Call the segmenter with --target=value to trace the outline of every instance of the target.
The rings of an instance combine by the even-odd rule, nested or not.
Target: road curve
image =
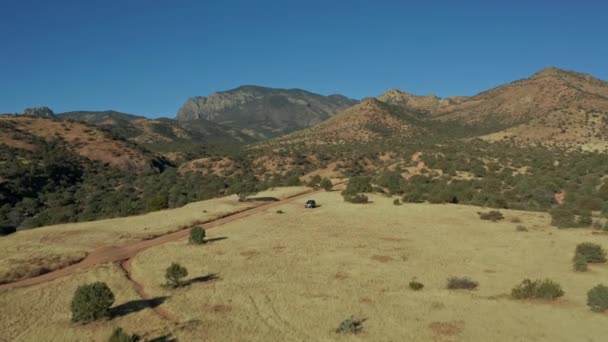
[[[113,262],[120,262],[132,258],[143,250],[187,237],[190,229],[189,228],[166,234],[152,239],[139,241],[118,247],[112,246],[107,246],[99,248],[91,252],[86,258],[79,262],[66,267],[49,272],[38,276],[20,280],[15,282],[0,285],[0,290],[19,288],[36,285],[47,282],[79,272],[90,269],[101,264]],[[312,190],[307,192],[289,197],[285,199],[263,204],[255,207],[246,209],[232,213],[220,218],[203,222],[204,228],[208,229],[220,226],[230,222],[235,221],[277,206],[307,197],[322,190]]]

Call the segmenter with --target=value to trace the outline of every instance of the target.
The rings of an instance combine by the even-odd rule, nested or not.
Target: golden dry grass
[[[226,239],[201,246],[191,246],[184,241],[167,244],[141,253],[133,261],[133,276],[153,295],[172,295],[164,307],[181,321],[200,320],[201,325],[175,333],[181,340],[236,341],[321,341],[344,340],[389,341],[603,341],[608,332],[605,315],[593,313],[585,306],[586,291],[608,278],[607,266],[592,266],[589,273],[572,272],[571,259],[576,244],[586,241],[598,242],[608,247],[606,236],[592,234],[590,230],[558,230],[549,226],[549,216],[539,213],[504,211],[507,219],[498,223],[479,220],[476,206],[409,204],[394,206],[391,199],[371,195],[372,205],[345,204],[336,192],[315,195],[322,207],[314,210],[304,210],[301,203],[291,203],[210,231],[209,235]],[[552,303],[510,300],[507,296],[512,287],[525,278],[550,278],[560,283],[566,292],[564,297]],[[173,260],[189,268],[190,278],[216,274],[219,279],[196,283],[171,292],[161,286],[165,269]],[[340,322],[352,315],[367,319],[362,333],[356,336],[340,336],[333,332]],[[475,292],[445,290],[448,276],[469,276],[481,284]],[[409,289],[408,284],[413,277],[426,285],[419,293]],[[526,225],[530,232],[518,232],[514,229],[520,224]],[[523,223],[509,222],[516,215]]]
[[[103,246],[116,246],[123,245],[131,241],[146,239],[176,231],[197,221],[205,221],[224,216],[228,214],[259,205],[264,202],[238,202],[236,195],[222,198],[192,203],[180,208],[160,211],[137,216],[71,224],[56,225],[18,232],[0,239],[0,283],[10,282],[44,273],[81,260],[95,248]],[[273,197],[281,199],[309,190],[304,187],[285,187],[262,192],[254,197]]]
[[[70,302],[73,294],[78,286],[87,283],[98,281],[106,282],[115,295],[114,307],[119,307],[138,299],[136,292],[118,267],[114,265],[103,265],[95,269],[67,278],[63,278],[43,285],[34,287],[0,292],[0,341],[106,341],[114,328],[119,326],[128,331],[152,337],[157,337],[167,333],[168,324],[155,314],[151,309],[147,308],[109,320],[84,325],[71,322]]]
[[[541,213],[503,211],[507,219],[497,223],[479,220],[476,206],[409,204],[394,206],[390,198],[371,195],[372,204],[365,205],[345,204],[337,192],[314,194],[321,207],[313,210],[304,209],[302,203],[293,202],[273,208],[208,231],[208,239],[225,237],[201,246],[189,245],[185,240],[147,249],[132,260],[132,276],[153,297],[170,297],[159,308],[174,318],[177,323],[162,320],[148,309],[113,320],[80,327],[69,322],[69,301],[76,285],[96,279],[107,281],[117,295],[116,305],[138,298],[118,268],[108,266],[30,288],[0,292],[0,340],[75,340],[104,340],[115,325],[151,337],[168,333],[182,341],[492,341],[603,341],[608,332],[605,315],[591,312],[585,305],[587,290],[608,278],[607,265],[593,265],[587,273],[572,272],[571,260],[575,245],[586,240],[608,246],[605,235],[594,234],[589,230],[559,230],[548,225],[550,217]],[[525,277],[553,279],[561,284],[567,294],[555,302],[515,301],[508,298],[509,290]],[[189,279],[200,279],[182,289],[170,290],[163,287],[165,269],[173,260],[189,268]],[[365,319],[363,332],[355,336],[338,335],[333,331],[341,321],[351,316]],[[481,285],[474,291],[450,291],[445,288],[448,276],[469,276]],[[426,286],[420,291],[411,291],[407,284],[414,277]],[[517,232],[515,227],[522,224],[528,227],[529,232]],[[510,222],[517,216],[522,222]],[[217,278],[204,279],[211,274]]]

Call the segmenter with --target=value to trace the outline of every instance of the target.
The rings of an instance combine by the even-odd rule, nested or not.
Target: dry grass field
[[[228,214],[263,204],[262,201],[238,202],[236,195],[227,197],[192,203],[180,208],[160,211],[136,216],[79,223],[56,225],[18,232],[0,239],[0,284],[41,274],[76,262],[84,258],[93,249],[104,246],[120,246],[129,242],[151,238],[178,230],[197,221],[205,221],[221,217]],[[262,192],[253,197],[271,197],[281,199],[308,191],[306,187],[285,187]]]
[[[183,241],[144,251],[133,260],[133,277],[144,285],[150,294],[170,297],[164,307],[181,321],[200,320],[200,325],[177,333],[181,340],[236,341],[320,341],[343,340],[389,341],[601,341],[608,333],[605,315],[592,313],[585,305],[587,290],[608,278],[607,266],[593,266],[588,273],[573,273],[571,264],[574,248],[578,242],[592,241],[608,245],[608,236],[594,235],[588,230],[558,230],[548,226],[549,218],[545,214],[506,211],[507,220],[496,223],[479,220],[476,207],[445,205],[410,204],[395,207],[390,199],[374,196],[372,205],[345,204],[337,193],[324,193],[316,197],[323,206],[314,210],[304,210],[299,202],[280,207],[284,214],[269,211],[209,232],[212,236],[227,238],[204,246],[192,246]],[[548,277],[560,283],[566,292],[564,297],[552,303],[533,301],[515,301],[508,298],[511,288],[526,278]],[[165,269],[173,260],[188,267],[191,278],[214,274],[217,279],[196,283],[177,291],[168,291],[161,286]],[[351,315],[366,319],[363,332],[356,336],[342,337],[333,332],[340,322]],[[481,284],[475,291],[450,291],[445,288],[448,276],[469,276]],[[414,277],[426,285],[419,293],[409,289],[408,283]],[[525,224],[530,232],[516,232],[516,225]],[[513,217],[519,217],[523,223],[510,223]]]
[[[151,309],[139,307],[138,298],[136,293],[127,279],[118,267],[110,264],[101,266],[93,270],[66,278],[61,279],[39,286],[0,292],[0,341],[106,341],[114,328],[120,326],[129,330],[138,330],[142,327],[149,327],[151,331],[145,335],[154,338],[163,336],[163,332],[155,327],[162,327],[164,323]],[[97,281],[102,281],[107,283],[115,294],[114,311],[120,313],[113,319],[85,325],[71,323],[70,302],[77,287],[82,284]],[[136,310],[132,313],[128,313],[129,310]]]
[[[575,273],[570,262],[577,243],[588,241],[608,246],[608,236],[596,234],[586,229],[559,230],[549,226],[548,214],[503,210],[506,219],[496,223],[479,220],[477,213],[482,208],[454,205],[405,204],[396,207],[389,198],[372,195],[370,205],[346,204],[337,192],[315,194],[314,198],[323,206],[314,210],[304,209],[301,202],[288,203],[208,231],[209,244],[195,246],[181,240],[146,250],[132,259],[132,279],[141,285],[151,298],[168,298],[158,307],[168,319],[147,308],[112,320],[83,326],[69,323],[69,301],[77,285],[94,280],[106,280],[117,296],[116,305],[140,299],[118,266],[107,266],[33,287],[0,292],[0,340],[13,341],[59,340],[64,341],[104,341],[115,325],[150,338],[167,335],[185,341],[604,341],[608,333],[607,315],[590,312],[586,305],[586,291],[601,282],[608,283],[608,265],[593,265],[586,273]],[[565,296],[553,302],[512,300],[508,296],[512,287],[527,278],[552,278],[563,286]],[[188,267],[190,285],[173,291],[163,287],[165,269],[173,261]],[[339,323],[352,315],[365,320],[363,331],[356,335],[341,335],[334,332]],[[445,289],[448,276],[467,276],[479,282],[479,287],[473,291]],[[426,286],[420,291],[412,291],[407,285],[414,277]],[[526,225],[528,232],[515,231],[517,225]],[[510,222],[516,216],[522,223]]]

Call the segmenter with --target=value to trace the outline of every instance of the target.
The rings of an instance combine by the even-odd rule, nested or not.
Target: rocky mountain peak
[[[29,116],[46,117],[55,117],[54,113],[50,108],[46,107],[36,107],[32,108],[27,108],[23,111],[23,115]]]

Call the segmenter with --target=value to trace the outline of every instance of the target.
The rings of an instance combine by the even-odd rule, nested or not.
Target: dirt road
[[[188,237],[190,229],[184,229],[179,231],[160,236],[156,238],[136,242],[119,247],[111,246],[102,247],[93,251],[86,258],[79,262],[69,266],[38,276],[10,283],[0,285],[0,290],[32,286],[74,274],[74,273],[89,269],[101,264],[113,262],[121,262],[129,259],[146,249],[166,243]],[[312,190],[303,194],[299,194],[285,199],[259,205],[259,206],[232,213],[218,219],[208,221],[202,223],[205,229],[217,227],[230,222],[244,218],[249,216],[290,202],[308,197],[322,190]]]

